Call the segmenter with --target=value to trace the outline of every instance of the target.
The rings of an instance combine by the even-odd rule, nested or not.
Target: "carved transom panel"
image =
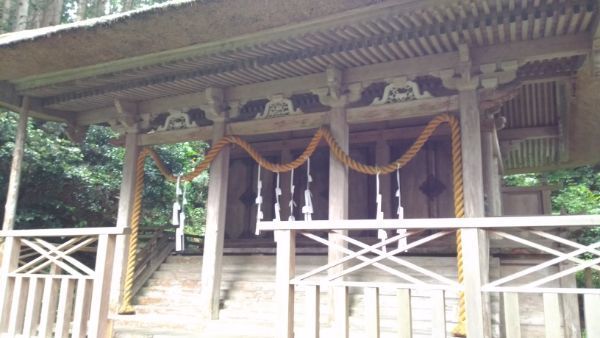
[[[170,111],[165,121],[164,125],[157,128],[157,131],[164,131],[182,129],[191,128],[197,126],[195,122],[191,121],[187,113],[179,111]]]
[[[267,103],[263,112],[263,113],[257,115],[255,119],[263,119],[298,114],[302,113],[299,109],[295,109],[292,100],[285,98],[281,95],[276,95]]]
[[[425,90],[422,94],[417,83],[412,81],[394,81],[386,86],[384,90],[383,96],[380,98],[375,98],[372,103],[372,105],[377,105],[410,101],[426,98],[432,97],[430,93]]]

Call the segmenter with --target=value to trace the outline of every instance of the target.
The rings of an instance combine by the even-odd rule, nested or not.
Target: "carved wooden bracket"
[[[68,121],[67,124],[66,132],[67,136],[73,143],[77,144],[81,144],[84,140],[86,135],[89,128],[89,126],[81,126],[76,124],[72,121]]]
[[[361,97],[363,86],[361,83],[344,84],[343,72],[339,69],[331,66],[327,68],[325,73],[326,77],[326,87],[314,89],[311,92],[319,97],[321,104],[332,107],[344,107],[350,103],[358,101]]]
[[[109,123],[114,130],[120,133],[129,132],[137,132],[139,128],[140,117],[138,104],[136,102],[116,98],[114,102],[117,113],[116,119],[109,121]]]

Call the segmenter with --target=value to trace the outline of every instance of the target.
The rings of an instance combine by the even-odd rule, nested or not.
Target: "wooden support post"
[[[289,203],[293,200],[294,196],[293,197],[290,190],[291,176],[291,172],[285,172],[287,173],[282,173],[280,179],[281,179],[280,183],[282,191],[280,202],[281,212],[281,219],[285,221],[289,218],[290,214]],[[289,149],[284,149],[281,153],[281,163],[288,163],[293,160],[292,154]]]
[[[276,338],[294,338],[294,285],[289,283],[295,274],[295,231],[291,230],[281,230],[275,232],[275,237],[277,244],[276,269],[276,286],[277,308],[276,333]]]
[[[411,289],[398,289],[397,294],[399,310],[398,315],[398,332],[400,338],[412,338],[412,321],[411,298]]]
[[[365,336],[371,338],[380,338],[380,323],[379,300],[379,288],[375,287],[366,287],[364,290],[365,321]]]
[[[0,289],[0,332],[6,332],[8,328],[9,316],[11,310],[11,306],[15,282],[15,278],[9,277],[9,273],[13,271],[18,266],[18,258],[21,246],[18,238],[12,237],[8,237],[4,243],[5,251],[0,268],[0,282],[2,286]]]
[[[204,247],[201,283],[202,287],[201,296],[201,304],[200,308],[204,316],[211,319],[218,319],[222,263],[224,242],[226,202],[228,186],[229,161],[230,153],[229,147],[225,147],[212,163],[210,167],[205,236]],[[213,127],[213,143],[225,136],[225,120],[215,120]]]
[[[519,293],[503,293],[504,314],[505,336],[507,338],[521,338],[520,318],[519,297]]]
[[[12,230],[14,227],[18,197],[25,142],[27,134],[27,127],[29,116],[30,99],[24,96],[16,132],[16,136],[10,173],[8,187],[2,230]]]
[[[306,287],[305,297],[306,303],[305,321],[306,329],[305,337],[310,338],[320,338],[320,287],[317,285],[310,285]]]
[[[483,182],[485,201],[485,216],[501,216],[502,212],[499,167],[498,161],[502,160],[496,157],[494,147],[494,132],[495,127],[493,118],[490,118],[484,122],[485,127],[482,131],[481,139],[482,141],[482,155],[483,177]]]
[[[559,338],[563,337],[562,328],[561,330],[562,319],[561,321],[560,300],[559,295],[554,293],[544,293],[543,296],[544,309],[545,329],[545,338]]]
[[[438,338],[446,338],[446,323],[445,300],[445,294],[444,290],[431,290],[432,321],[431,319],[432,327],[432,332],[431,337]]]
[[[56,320],[55,335],[56,338],[65,338],[69,336],[70,325],[71,319],[73,312],[73,299],[75,287],[75,279],[63,278],[61,282],[58,305],[58,309],[57,311],[58,315]],[[94,335],[90,332],[90,336],[101,337]]]
[[[88,337],[105,337],[109,335],[111,324],[108,320],[109,304],[111,280],[113,268],[115,243],[115,235],[100,234],[98,240],[97,252],[95,264],[95,272],[90,307],[90,313],[88,325]]]
[[[122,176],[122,180],[119,198],[119,203],[117,221],[117,227],[122,228],[129,228],[135,191],[136,164],[140,149],[138,145],[138,133],[127,133],[125,137],[125,155]],[[111,284],[110,303],[110,313],[116,313],[121,303],[124,290],[123,288],[126,274],[126,269],[128,257],[130,235],[123,235],[116,238],[114,267]]]
[[[463,159],[463,170],[465,217],[484,217],[483,178],[479,103],[477,94],[476,85],[463,87],[459,92],[459,98],[461,133],[461,144]],[[463,229],[462,234],[464,269],[464,282],[466,303],[467,335],[487,338],[491,336],[491,317],[489,303],[482,294],[481,287],[489,279],[489,246],[485,231],[474,229]]]
[[[598,313],[600,313],[600,295],[596,294],[584,294],[584,310],[586,327],[586,331],[587,337],[600,337],[600,322],[598,319]]]
[[[561,316],[565,333],[564,338],[577,338],[581,337],[581,326],[580,319],[578,295],[564,294],[560,295],[562,308],[562,314]],[[572,274],[561,278],[559,282],[562,288],[577,288],[576,276]],[[563,262],[559,264],[559,269],[562,271],[572,268],[575,264],[567,262]]]
[[[328,216],[330,220],[348,219],[348,168],[330,153],[329,168],[329,209]],[[348,338],[348,299],[347,292],[340,292],[333,291],[331,299],[331,312],[333,315],[334,325],[338,331],[335,332],[336,337],[344,338]],[[342,107],[338,107],[331,110],[330,115],[330,128],[334,137],[342,149],[349,152],[349,129],[346,117],[346,110]],[[348,231],[338,231],[329,233],[329,239],[332,243],[343,246],[347,245],[338,235],[347,235]],[[330,248],[328,256],[330,262],[336,261],[344,257],[344,252]],[[329,274],[335,274],[341,272],[344,268],[343,263],[337,267],[329,270]]]

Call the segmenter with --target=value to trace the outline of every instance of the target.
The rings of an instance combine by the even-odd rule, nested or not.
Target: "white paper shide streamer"
[[[400,180],[400,173],[399,166],[396,171],[397,190],[395,194],[398,200],[398,207],[397,211],[398,219],[404,219],[404,212],[401,199]],[[406,237],[405,237],[401,239],[400,239],[398,243],[399,248],[407,246],[408,242]],[[406,235],[407,231],[406,229],[398,229],[397,232],[400,235]]]
[[[259,164],[258,168],[258,172],[257,177],[258,175],[257,184],[257,196],[255,200],[255,202],[257,206],[257,224],[255,232],[255,235],[259,236],[259,232],[258,223],[263,220],[264,214],[263,216],[262,207],[263,200],[262,195],[262,188],[261,171],[261,167]]]
[[[185,221],[186,223],[185,207],[188,202],[186,197],[187,189],[185,182],[181,182],[181,175],[177,176],[176,188],[175,201],[173,205],[172,225],[178,226],[175,231],[175,241],[176,239],[175,247],[176,251],[181,251],[185,250]],[[181,197],[181,204],[179,201]],[[183,185],[183,189],[181,188]]]
[[[294,182],[294,169],[291,170],[290,185],[290,196],[291,196],[289,204],[290,214],[289,218],[288,216],[288,221],[295,221],[294,213],[294,209],[296,205],[294,198],[295,187]]]
[[[376,178],[376,204],[377,208],[376,215],[376,220],[383,220],[384,218],[384,213],[382,210],[382,196],[380,192],[380,180],[379,173],[377,173]],[[382,240],[383,241],[387,239],[388,237],[387,231],[384,229],[379,229],[377,235],[378,239]],[[383,246],[382,249],[385,253],[386,249],[386,246]]]
[[[314,212],[313,207],[311,196],[310,187],[310,183],[312,182],[312,178],[310,174],[310,158],[308,158],[307,161],[307,183],[306,188],[304,192],[305,204],[302,208],[302,212],[304,215],[304,220],[307,221],[311,221],[313,212]]]
[[[276,179],[275,198],[274,210],[275,216],[274,221],[281,221],[281,214],[280,199],[281,194],[282,196],[282,191],[280,187],[280,173],[277,173]]]

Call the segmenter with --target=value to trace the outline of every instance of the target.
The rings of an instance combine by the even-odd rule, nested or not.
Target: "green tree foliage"
[[[535,186],[545,184],[557,187],[552,193],[552,206],[554,214],[564,214],[568,215],[583,214],[600,214],[600,165],[594,166],[586,166],[568,170],[560,170],[536,174],[525,174],[506,176],[504,179],[505,184],[511,186]],[[600,241],[600,227],[595,227],[573,233],[572,236],[579,242],[583,244],[591,244]],[[595,270],[592,276],[593,283],[596,287],[600,287],[600,275]],[[583,273],[579,273],[577,277],[579,284],[583,284]]]
[[[123,148],[111,145],[110,141],[116,136],[110,128],[95,126],[90,129],[82,145],[76,145],[67,139],[63,125],[58,123],[34,121],[29,122],[25,152],[21,188],[19,197],[16,228],[81,227],[115,226],[124,152]],[[148,159],[146,167],[142,225],[149,226],[167,225],[170,221],[172,204],[174,197],[174,186],[163,178],[152,162]],[[8,112],[0,112],[0,204],[4,206],[18,115]],[[200,142],[189,142],[179,144],[159,147],[158,150],[168,167],[175,173],[188,172],[196,162],[202,160],[206,145]],[[201,234],[204,224],[204,203],[207,192],[208,175],[204,173],[188,186],[188,220],[190,233]]]
[[[81,227],[114,226],[116,219],[124,150],[109,143],[117,136],[110,128],[95,126],[91,127],[82,145],[76,145],[68,141],[63,124],[31,120],[28,126],[28,132],[16,223],[16,228]],[[27,18],[19,18],[16,13],[25,5],[23,1],[3,0],[1,7],[0,33],[17,29],[20,24],[25,28],[35,28],[49,24],[66,23],[101,15],[147,7],[167,0],[28,0]],[[143,226],[168,225],[171,219],[171,208],[174,198],[174,184],[167,183],[149,159],[146,164],[142,222]],[[18,115],[0,109],[0,204],[4,206],[16,127]],[[187,172],[202,158],[206,145],[199,141],[167,146],[160,146],[157,150],[169,168],[176,173]],[[188,204],[187,208],[188,232],[194,234],[202,234],[205,220],[204,202],[207,194],[208,174],[204,173],[188,186]]]

